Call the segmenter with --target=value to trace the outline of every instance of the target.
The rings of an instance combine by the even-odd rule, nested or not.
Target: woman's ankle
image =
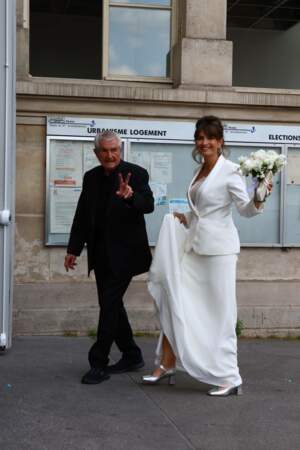
[[[176,364],[176,360],[171,360],[173,361],[168,360],[166,361],[162,360],[160,364],[162,366],[166,369],[168,370],[174,368]]]

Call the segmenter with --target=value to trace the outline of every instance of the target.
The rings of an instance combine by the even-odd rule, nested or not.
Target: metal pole
[[[12,259],[13,237],[13,229],[11,223],[11,211],[13,208],[14,177],[15,153],[15,83],[15,59],[14,61],[16,36],[15,23],[16,7],[15,0],[5,0],[4,7],[4,31],[5,40],[4,47],[4,87],[5,91],[3,96],[4,100],[3,144],[3,168],[4,178],[2,186],[3,188],[3,209],[0,215],[2,228],[3,248],[2,263],[3,267],[2,276],[2,319],[0,339],[0,347],[3,349],[10,347],[11,343],[11,311],[12,289]]]

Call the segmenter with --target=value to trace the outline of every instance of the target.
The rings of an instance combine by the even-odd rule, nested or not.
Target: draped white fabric
[[[160,359],[162,336],[166,335],[177,358],[177,367],[187,371],[191,376],[204,383],[215,385],[238,385],[242,383],[237,364],[237,343],[235,329],[237,314],[236,309],[235,286],[236,267],[237,255],[208,256],[184,251],[186,238],[188,231],[169,213],[164,219],[160,232],[150,273],[149,290],[155,300],[159,313],[161,325],[161,334],[157,348],[157,358]]]

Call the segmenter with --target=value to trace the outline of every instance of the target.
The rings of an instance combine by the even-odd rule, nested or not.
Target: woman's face
[[[218,157],[221,151],[222,146],[224,142],[223,139],[212,138],[208,138],[205,134],[204,132],[200,131],[197,136],[197,137],[195,141],[196,147],[199,153],[205,158],[214,157]]]

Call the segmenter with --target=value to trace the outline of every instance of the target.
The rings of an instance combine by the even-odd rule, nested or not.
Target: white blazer
[[[186,215],[189,231],[185,246],[185,251],[193,250],[200,255],[217,255],[236,254],[240,252],[240,243],[238,233],[232,218],[232,204],[233,202],[236,206],[241,216],[252,217],[262,212],[263,208],[257,209],[252,199],[249,198],[244,177],[238,171],[238,165],[226,159],[221,155],[212,170],[202,183],[197,190],[195,198],[195,204],[191,199],[190,193],[191,188],[201,169],[200,167],[190,184],[188,191],[188,199],[191,210]]]

